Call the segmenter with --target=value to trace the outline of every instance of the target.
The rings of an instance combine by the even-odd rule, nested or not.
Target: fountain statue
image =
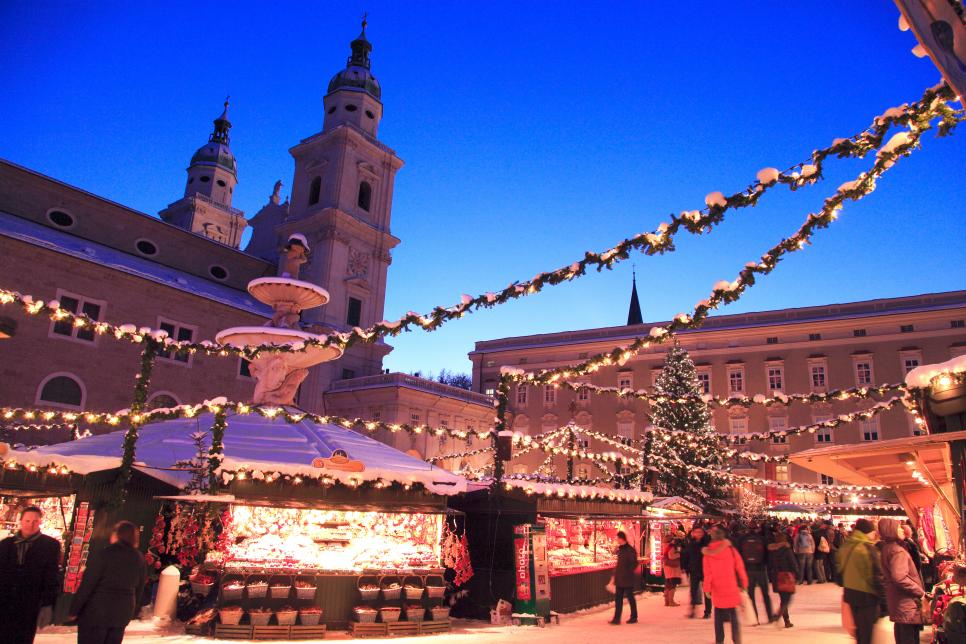
[[[300,315],[303,310],[324,305],[329,302],[329,294],[325,289],[298,279],[301,266],[308,261],[309,246],[305,236],[295,233],[288,238],[279,263],[280,276],[254,279],[248,285],[248,292],[258,300],[271,306],[274,312],[271,320],[261,327],[235,327],[223,330],[216,335],[217,342],[239,348],[257,345],[275,345],[280,349],[262,351],[250,360],[250,371],[256,382],[253,398],[254,404],[275,405],[292,405],[298,387],[307,376],[309,367],[341,357],[343,349],[332,346],[310,346],[304,350],[292,351],[293,347],[321,336],[299,329]]]

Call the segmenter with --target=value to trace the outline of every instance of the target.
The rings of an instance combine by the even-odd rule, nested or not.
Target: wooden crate
[[[265,626],[254,626],[252,639],[257,640],[284,640],[289,639],[290,629],[292,627],[285,625],[267,625]]]
[[[387,622],[388,634],[391,636],[396,636],[419,635],[419,622],[398,621],[400,622]]]
[[[324,639],[326,635],[326,625],[323,624],[309,626],[305,625],[294,625],[290,627],[290,639]]]
[[[372,637],[384,637],[388,634],[387,623],[372,623],[350,622],[350,632],[353,637],[363,638]]]
[[[214,628],[214,622],[204,622],[202,623],[188,623],[185,627],[185,633],[190,635],[201,636],[210,636]]]
[[[252,639],[253,626],[249,625],[231,625],[217,624],[215,628],[215,638],[224,639]]]
[[[444,619],[442,620],[433,620],[423,621],[420,625],[419,634],[435,634],[449,632],[451,629],[451,623],[449,619]]]

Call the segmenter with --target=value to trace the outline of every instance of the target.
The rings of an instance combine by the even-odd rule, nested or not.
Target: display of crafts
[[[255,566],[304,570],[310,569],[336,571],[436,569],[440,567],[440,546],[442,534],[442,515],[390,513],[263,507],[237,505],[232,507],[231,534],[223,551],[209,553],[207,561],[223,564],[226,568]]]
[[[618,545],[615,534],[621,530],[625,532],[630,543],[634,544],[638,541],[639,528],[637,523],[628,521],[571,519],[561,519],[546,517],[547,545],[551,576],[612,567],[616,565],[616,552]]]

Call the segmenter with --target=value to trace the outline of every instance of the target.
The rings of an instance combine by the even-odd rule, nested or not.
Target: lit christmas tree
[[[686,350],[675,344],[668,352],[663,369],[654,386],[654,394],[669,398],[651,404],[651,423],[654,428],[676,431],[648,431],[645,440],[645,459],[656,472],[655,494],[686,497],[708,508],[714,508],[727,497],[726,480],[709,472],[692,470],[693,466],[716,469],[722,466],[721,443],[717,433],[711,424],[711,414],[706,404],[698,398],[702,393],[697,383],[695,367]],[[680,398],[688,398],[694,402],[677,403]]]

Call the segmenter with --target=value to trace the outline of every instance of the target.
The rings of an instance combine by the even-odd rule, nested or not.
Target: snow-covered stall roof
[[[958,374],[966,372],[966,354],[954,358],[942,363],[923,365],[916,367],[907,374],[905,380],[906,385],[916,388],[922,388],[929,387],[933,378],[942,374]]]
[[[247,470],[254,479],[261,473],[274,472],[285,475],[315,477],[326,475],[340,482],[383,480],[387,482],[420,483],[435,494],[451,495],[466,491],[466,479],[418,459],[371,438],[334,424],[317,424],[307,418],[297,423],[253,414],[230,416],[224,438],[223,471]],[[139,430],[135,467],[156,478],[180,486],[190,478],[184,471],[170,471],[176,462],[192,460],[198,451],[191,435],[210,429],[214,414],[206,413],[192,418],[175,419],[146,424]],[[124,430],[29,450],[11,450],[5,456],[22,464],[41,467],[53,464],[65,465],[74,472],[84,474],[118,467],[123,451]],[[364,471],[348,472],[312,466],[314,458],[330,458],[337,450],[343,450],[351,460],[364,463]]]
[[[511,478],[507,478],[500,481],[500,485],[509,488],[518,489],[528,494],[542,495],[547,497],[587,499],[599,499],[624,502],[639,503],[649,503],[653,498],[653,494],[648,491],[627,490],[611,488],[563,483],[532,481]],[[469,484],[469,491],[475,491],[491,487],[495,480],[491,478],[485,478]]]

